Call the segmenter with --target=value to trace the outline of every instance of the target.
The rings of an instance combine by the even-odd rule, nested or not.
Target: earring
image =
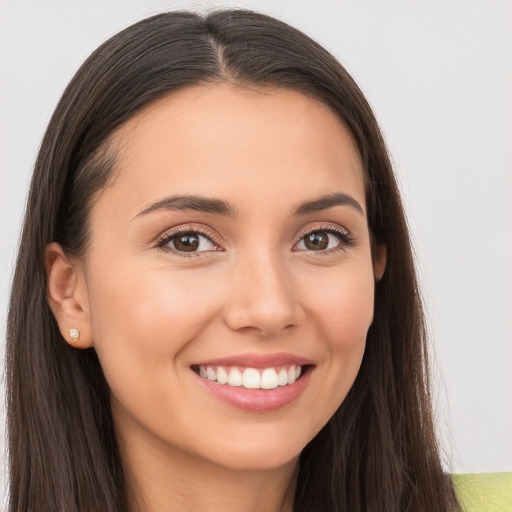
[[[71,343],[72,342],[78,342],[80,338],[80,333],[78,329],[77,328],[73,328],[69,330],[69,335]]]

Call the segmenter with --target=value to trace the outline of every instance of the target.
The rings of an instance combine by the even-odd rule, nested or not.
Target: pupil
[[[323,233],[312,233],[305,238],[305,244],[308,249],[317,250],[322,250],[328,247],[328,238],[327,234]]]
[[[182,235],[177,238],[174,242],[176,249],[187,252],[192,252],[196,250],[199,246],[199,237],[192,234]]]

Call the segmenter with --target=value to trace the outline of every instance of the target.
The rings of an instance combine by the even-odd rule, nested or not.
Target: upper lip
[[[195,363],[200,366],[238,366],[254,368],[267,368],[292,364],[303,366],[314,364],[311,360],[293,354],[287,353],[261,354],[246,353],[248,354],[243,354],[200,361],[201,362]]]

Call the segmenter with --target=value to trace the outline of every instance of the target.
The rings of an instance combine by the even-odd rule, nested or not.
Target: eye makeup
[[[299,239],[294,246],[294,251],[306,251],[311,253],[314,255],[321,255],[332,254],[340,250],[345,250],[355,245],[355,241],[352,235],[346,229],[330,224],[321,224],[313,228],[309,227],[299,235]],[[340,242],[334,247],[322,249],[321,243],[316,244],[319,249],[308,250],[306,243],[307,237],[310,237],[310,244],[313,240],[312,239],[313,235],[326,234],[335,236]],[[304,248],[297,249],[297,246],[301,244],[304,241]],[[327,237],[329,243],[330,236]]]
[[[155,247],[182,257],[195,257],[204,256],[203,253],[220,252],[224,250],[220,241],[220,237],[212,230],[196,225],[175,227],[161,235],[155,243]],[[292,248],[293,252],[308,252],[315,256],[329,255],[341,250],[345,250],[355,245],[354,239],[348,230],[332,224],[320,224],[302,230]],[[329,247],[333,242],[333,237],[339,241],[334,247]]]
[[[165,232],[156,242],[155,247],[182,257],[198,257],[204,252],[214,252],[223,250],[220,246],[220,239],[212,230],[208,230],[200,226],[190,225],[175,228]],[[183,250],[179,250],[176,246],[176,240],[182,238],[181,242],[178,242]],[[204,249],[204,245],[211,245],[213,248]],[[200,248],[203,244],[203,250],[193,250]],[[170,244],[175,245],[172,248]]]

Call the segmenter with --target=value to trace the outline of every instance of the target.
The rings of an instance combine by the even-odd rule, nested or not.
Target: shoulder
[[[512,472],[503,472],[501,473],[459,474],[452,475],[452,480],[463,512],[512,512]]]

